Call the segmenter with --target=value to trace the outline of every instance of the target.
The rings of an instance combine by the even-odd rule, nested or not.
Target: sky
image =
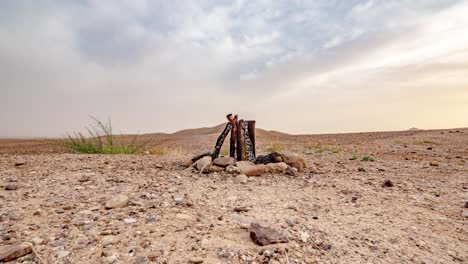
[[[422,129],[468,127],[468,0],[277,0],[202,0],[196,1],[92,0],[60,1],[36,0],[1,0],[0,8],[0,137],[57,137],[81,130],[92,122],[89,116],[112,120],[115,133],[174,132],[181,129],[212,126],[225,122],[226,113],[237,113],[241,118],[257,120],[257,127],[296,134],[402,130],[414,127]]]

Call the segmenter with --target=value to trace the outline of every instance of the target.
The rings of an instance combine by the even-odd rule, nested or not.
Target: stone
[[[298,170],[296,168],[289,166],[288,167],[286,170],[286,174],[292,176],[298,176]]]
[[[126,224],[133,224],[137,222],[137,219],[133,218],[127,218],[122,221]]]
[[[0,246],[0,262],[8,262],[31,253],[32,252],[32,248],[30,243],[19,243],[21,242],[10,245]]]
[[[59,251],[57,254],[57,258],[64,258],[71,254],[71,252],[63,250]]]
[[[306,243],[308,240],[310,236],[308,233],[309,232],[301,232],[300,234],[300,238],[303,243]]]
[[[229,165],[231,166],[227,166],[226,168],[226,172],[230,174],[238,174],[240,172],[238,168],[235,166]]]
[[[439,163],[434,161],[432,162],[430,162],[429,165],[432,166],[439,166]]]
[[[278,162],[280,163],[270,163],[266,165],[268,172],[273,173],[282,173],[286,171],[288,167],[288,165],[287,164],[283,162]]]
[[[236,162],[237,169],[238,167],[241,174],[245,174],[247,176],[259,176],[266,172],[267,172],[267,170],[266,165],[261,164],[257,164],[257,165],[249,161],[237,161],[239,162]]]
[[[468,208],[468,201],[466,202],[465,203],[464,208]]]
[[[221,172],[225,170],[225,169],[226,168],[215,165],[211,165],[209,169],[210,172]]]
[[[191,219],[191,216],[190,216],[186,214],[179,213],[177,214],[176,214],[175,218],[181,220],[187,220]]]
[[[244,174],[240,174],[235,177],[235,182],[242,184],[246,184],[248,181],[248,177]]]
[[[382,187],[393,187],[394,185],[392,181],[388,179],[386,180],[382,183]]]
[[[102,239],[101,243],[103,247],[108,247],[106,246],[114,245],[120,242],[120,238],[116,236],[114,236],[108,235],[110,236],[106,236]]]
[[[284,161],[283,156],[281,154],[277,152],[272,152],[274,153],[270,153],[268,156],[271,162],[275,163],[282,162]]]
[[[464,218],[468,218],[468,211],[463,211],[462,215]]]
[[[221,167],[226,167],[230,165],[234,165],[236,161],[235,160],[233,157],[218,157],[213,161],[213,165],[214,164]]]
[[[15,183],[10,183],[5,186],[5,190],[16,190],[18,189],[18,185]]]
[[[303,158],[296,154],[292,154],[288,155],[289,154],[283,154],[282,157],[285,163],[290,166],[295,168],[300,172],[301,172],[307,167]]]
[[[212,157],[210,156],[205,156],[198,160],[196,166],[197,170],[201,171],[202,172],[207,172],[209,169],[212,163]]]
[[[121,194],[118,195],[112,198],[105,204],[105,208],[108,209],[112,209],[124,207],[128,204],[129,200],[128,196]]]
[[[26,164],[24,161],[17,161],[19,162],[15,162],[14,165],[15,166],[17,167],[22,166]]]
[[[250,232],[250,236],[253,241],[258,245],[263,246],[273,244],[281,243],[285,243],[289,242],[289,240],[287,234],[281,231],[255,223],[251,224]]]
[[[189,259],[189,263],[203,263],[204,261],[204,259],[199,257],[192,257],[190,258]]]
[[[191,162],[194,163],[198,161],[200,159],[206,156],[210,156],[211,158],[212,154],[211,152],[207,152],[199,155],[197,155],[191,158]]]
[[[269,157],[268,155],[258,155],[256,159],[255,164],[265,164],[265,165],[269,163],[272,163],[273,162]]]
[[[366,172],[366,170],[364,168],[360,167],[357,168],[359,172]]]
[[[31,240],[31,242],[35,245],[42,245],[44,243],[44,239],[43,239],[39,237],[33,237]]]

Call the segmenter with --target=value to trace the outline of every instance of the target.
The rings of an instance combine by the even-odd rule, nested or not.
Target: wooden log
[[[253,154],[255,158],[256,156],[256,146],[255,139],[256,141],[255,129],[256,121],[254,120],[249,120],[248,122],[247,120],[248,128],[248,129],[250,140],[252,142]]]
[[[216,143],[215,148],[212,155],[213,160],[218,157],[223,144],[226,137],[231,130],[232,129],[232,125],[228,122],[226,126],[221,134],[218,138]]]
[[[239,116],[235,115],[231,123],[232,127],[230,141],[230,157],[235,158],[236,158],[237,138],[237,121],[238,117]]]
[[[253,146],[250,136],[248,122],[247,120],[245,123],[244,121],[244,138],[245,144],[246,160],[253,162],[255,162],[255,158]]]
[[[237,124],[237,160],[239,161],[243,161],[247,160],[246,156],[245,141],[245,124],[243,119],[241,119]]]

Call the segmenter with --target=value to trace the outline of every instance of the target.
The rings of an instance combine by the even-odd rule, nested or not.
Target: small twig
[[[42,259],[32,243],[28,243],[31,247],[33,252],[38,259],[40,263],[45,264],[47,263]]]

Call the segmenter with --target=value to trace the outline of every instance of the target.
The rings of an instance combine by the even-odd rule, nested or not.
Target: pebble
[[[240,174],[235,177],[235,182],[243,184],[246,184],[248,181],[248,177],[244,174]]]
[[[184,214],[178,213],[180,214],[176,214],[175,218],[181,220],[187,220],[191,219],[191,216],[187,215],[188,214]]]
[[[120,239],[116,236],[106,236],[102,239],[101,243],[103,247],[105,247],[116,244],[120,242]]]
[[[57,258],[64,258],[68,256],[69,254],[70,256],[70,252],[68,251],[61,250],[63,251],[59,251],[57,254]]]
[[[148,215],[146,218],[146,223],[151,223],[156,222],[160,220],[160,217],[156,215]]]
[[[306,243],[308,240],[310,236],[307,232],[301,232],[300,234],[300,238],[302,242]]]
[[[15,183],[10,183],[5,186],[5,190],[16,190],[18,189],[18,185]]]
[[[382,183],[382,187],[393,187],[394,185],[392,181],[388,179],[386,180]]]
[[[133,224],[137,222],[137,219],[133,218],[127,218],[123,220],[124,223],[129,224]]]
[[[126,195],[120,194],[112,198],[105,204],[105,208],[108,209],[120,208],[125,206],[128,204],[129,200],[129,199]]]
[[[430,162],[429,165],[432,166],[439,166],[439,163],[434,161],[435,162]]]
[[[39,237],[33,237],[31,240],[31,242],[35,245],[40,245],[44,243],[44,239],[43,239]]]
[[[204,261],[204,259],[199,257],[192,257],[190,258],[189,259],[189,263],[203,263]]]
[[[366,170],[364,168],[360,167],[358,167],[358,171],[361,172],[366,172]]]

